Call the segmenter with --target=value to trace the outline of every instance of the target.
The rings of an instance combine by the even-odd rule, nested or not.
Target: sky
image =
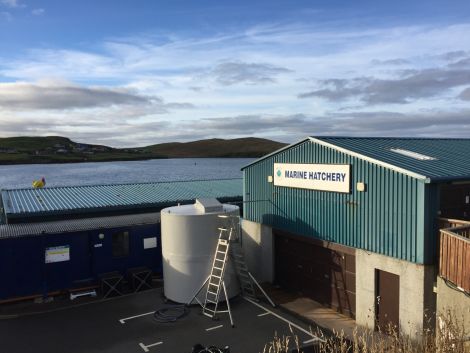
[[[65,0],[0,0],[0,137],[62,135],[79,142],[104,144],[116,147],[133,147],[173,141],[187,141],[211,138],[263,137],[285,142],[295,142],[309,135],[470,137],[470,1],[462,1],[378,1],[344,0],[306,1],[288,0],[284,1],[134,0],[69,1]]]

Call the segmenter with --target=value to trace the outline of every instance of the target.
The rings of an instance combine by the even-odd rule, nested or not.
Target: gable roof
[[[309,140],[313,142],[368,161],[412,176],[432,182],[459,180],[470,180],[470,139],[436,138],[404,138],[382,137],[346,137],[312,136],[294,144],[295,145]],[[290,145],[269,155],[263,157],[244,167],[246,168],[293,146]]]

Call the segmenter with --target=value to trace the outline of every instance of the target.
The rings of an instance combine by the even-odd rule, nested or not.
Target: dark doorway
[[[388,272],[376,269],[376,329],[385,332],[390,332],[391,329],[398,331],[399,327],[399,276]]]
[[[299,295],[311,298],[323,305],[333,308],[339,312],[353,318],[355,317],[355,255],[354,250],[343,246],[301,236],[295,235],[278,230],[272,230],[275,237],[275,276],[276,282],[281,288]]]
[[[461,185],[449,184],[450,185],[443,184],[440,188],[440,208],[441,216],[447,218],[452,218],[464,220],[470,220],[470,184],[459,184]]]

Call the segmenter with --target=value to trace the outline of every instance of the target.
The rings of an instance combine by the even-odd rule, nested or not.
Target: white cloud
[[[0,11],[0,22],[4,21],[8,22],[12,21],[13,17],[9,12],[4,11]]]
[[[29,128],[41,133],[73,134],[81,138],[96,139],[99,134],[115,144],[135,145],[162,141],[221,136],[238,137],[244,134],[262,135],[292,140],[306,134],[333,133],[360,134],[354,127],[362,129],[363,134],[386,134],[388,125],[395,135],[408,134],[407,119],[423,122],[412,133],[420,133],[458,135],[468,131],[467,127],[455,129],[455,111],[469,111],[468,78],[454,74],[467,70],[470,42],[470,24],[455,25],[417,26],[358,30],[318,28],[313,25],[268,25],[204,37],[154,34],[123,38],[112,38],[94,45],[95,51],[72,48],[52,49],[34,49],[15,58],[0,54],[0,76],[16,85],[0,93],[0,123],[6,124],[6,118],[21,122],[41,116],[41,124]],[[325,89],[322,84],[333,83],[332,78],[350,84],[361,78],[361,85],[352,85],[358,92],[348,95],[346,101],[313,98],[300,100],[297,94]],[[28,97],[45,76],[66,80],[59,90],[49,87]],[[17,125],[9,125],[8,131],[0,129],[4,134],[24,131]],[[431,91],[426,90],[426,79],[432,81]],[[383,121],[393,120],[393,127]],[[437,122],[439,114],[446,119]],[[381,98],[370,101],[367,97]]]
[[[45,13],[45,9],[41,8],[36,8],[38,9],[34,9],[31,11],[32,15],[39,16],[43,15]]]
[[[18,0],[0,0],[0,4],[4,5],[11,8],[21,7],[25,6],[21,4],[20,3]]]

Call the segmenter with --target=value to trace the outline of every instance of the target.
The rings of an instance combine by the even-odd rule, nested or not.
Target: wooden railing
[[[465,291],[470,293],[470,222],[442,218],[438,220],[445,228],[440,230],[440,246],[439,269],[439,275],[448,280]]]

